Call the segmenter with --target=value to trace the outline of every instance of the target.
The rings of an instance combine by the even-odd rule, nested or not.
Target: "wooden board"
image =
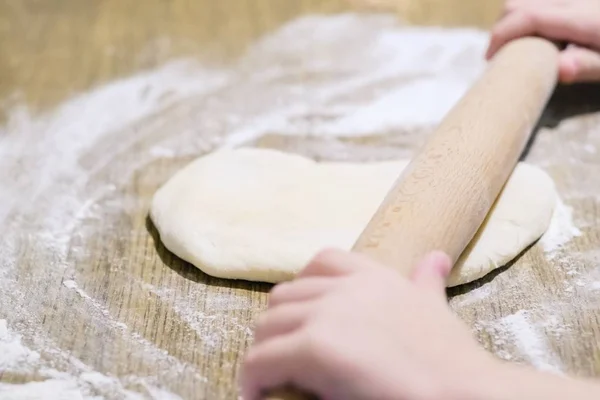
[[[252,321],[265,306],[269,285],[213,279],[165,251],[147,214],[152,195],[161,184],[186,163],[236,137],[239,143],[294,151],[320,159],[365,160],[408,156],[434,126],[421,125],[382,132],[362,132],[350,137],[309,135],[313,126],[333,116],[317,112],[376,98],[384,87],[402,85],[391,76],[382,76],[322,100],[325,87],[358,77],[369,64],[351,58],[339,43],[315,46],[315,54],[306,59],[310,49],[293,47],[317,25],[321,32],[336,21],[338,29],[360,29],[353,43],[358,55],[391,29],[391,20],[339,12],[373,9],[356,0],[351,4],[338,0],[182,1],[9,1],[0,2],[0,161],[3,192],[0,205],[0,320],[6,320],[9,333],[0,330],[0,342],[22,350],[29,358],[0,372],[0,382],[16,384],[46,380],[59,386],[61,380],[110,399],[132,398],[137,392],[148,398],[236,398],[237,367],[252,334]],[[566,373],[600,376],[600,261],[599,194],[600,158],[600,92],[596,86],[560,89],[526,158],[546,169],[555,180],[563,201],[573,208],[573,219],[581,234],[556,251],[545,251],[541,243],[531,247],[512,265],[476,283],[450,291],[452,308],[468,323],[484,346],[500,357]],[[411,23],[490,26],[501,3],[457,0],[390,1],[377,3],[378,9],[394,10]],[[277,119],[283,112],[301,134],[279,135]],[[296,21],[302,16],[312,18],[305,31]],[[318,13],[329,15],[319,23],[312,16]],[[39,360],[31,360],[33,350],[41,355]]]

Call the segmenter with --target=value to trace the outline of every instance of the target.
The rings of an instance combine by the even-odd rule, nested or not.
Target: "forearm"
[[[537,371],[521,366],[502,364],[493,373],[474,383],[474,390],[469,396],[469,400],[589,400],[595,400],[600,399],[600,383],[589,380],[571,378]]]

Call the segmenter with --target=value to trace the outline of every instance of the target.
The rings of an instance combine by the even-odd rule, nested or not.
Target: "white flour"
[[[227,334],[233,332],[240,332],[252,338],[252,331],[249,327],[242,323],[235,317],[227,316],[223,311],[245,310],[249,308],[251,304],[247,297],[238,295],[221,295],[217,294],[208,298],[204,304],[203,313],[197,310],[190,304],[198,304],[200,293],[194,292],[184,297],[172,293],[169,289],[156,287],[149,285],[148,290],[160,298],[165,300],[170,299],[173,311],[195,331],[203,340],[205,348],[215,350],[228,350],[226,338]]]
[[[146,398],[161,400],[176,400],[181,398],[163,389],[149,385],[142,380],[134,378],[128,378],[131,380],[144,382],[145,391],[144,395],[125,389],[120,381],[91,370],[81,363],[73,362],[71,366],[76,372],[72,373],[60,372],[48,366],[48,361],[41,359],[40,354],[28,348],[21,343],[21,337],[8,329],[6,320],[0,319],[0,351],[2,355],[0,362],[0,371],[13,373],[24,372],[37,372],[38,380],[22,384],[12,384],[0,383],[0,399],[5,400],[68,400],[118,398],[125,400],[139,400]]]
[[[564,340],[576,341],[581,334],[573,325],[562,322],[563,314],[569,315],[575,300],[573,299],[576,289],[580,297],[600,288],[600,266],[588,273],[582,271],[583,265],[582,261],[591,262],[596,252],[587,256],[583,253],[570,254],[563,249],[571,239],[583,234],[574,224],[572,218],[572,209],[559,199],[548,230],[539,241],[546,258],[553,261],[555,267],[566,276],[561,296],[548,296],[550,299],[530,298],[523,298],[523,288],[539,287],[534,292],[549,290],[530,273],[514,269],[511,284],[504,283],[502,287],[494,280],[450,301],[455,310],[478,309],[478,304],[486,300],[508,308],[515,302],[515,297],[521,297],[519,303],[528,307],[497,320],[480,320],[475,323],[474,330],[477,334],[485,333],[491,338],[486,347],[504,360],[523,362],[539,370],[561,374],[566,372],[566,368],[548,341],[551,336],[559,341]]]
[[[308,75],[308,82],[289,85],[283,89],[290,93],[288,99],[301,96],[303,100],[295,102],[283,99],[274,103],[270,112],[256,117],[231,132],[223,146],[236,146],[266,134],[326,136],[349,136],[376,135],[399,129],[433,126],[439,122],[486,66],[482,55],[488,42],[487,34],[476,30],[466,29],[444,30],[433,28],[399,28],[393,17],[345,15],[337,17],[307,17],[299,19],[258,43],[241,63],[242,68],[261,68],[265,71],[256,78],[265,81],[288,78],[300,73]],[[270,59],[286,59],[287,67],[271,66]],[[332,75],[332,79],[316,78],[325,74]],[[316,77],[312,82],[311,75]]]
[[[0,354],[2,355],[0,358],[0,371],[7,370],[18,370],[21,368],[28,369],[32,365],[38,362],[40,357],[38,353],[29,350],[21,344],[20,336],[14,334],[9,331],[7,325],[6,320],[0,319]]]
[[[556,355],[552,351],[546,342],[545,335],[537,330],[530,320],[526,311],[521,311],[503,318],[499,322],[498,326],[504,330],[502,337],[506,340],[513,340],[520,353],[525,355],[528,359],[529,363],[540,370],[555,372],[559,372],[561,363]]]
[[[581,231],[574,224],[572,215],[573,211],[572,208],[566,205],[559,199],[556,207],[554,211],[550,226],[546,232],[540,240],[545,252],[547,253],[547,257],[552,258],[556,255],[556,252],[572,239],[581,235]]]
[[[475,324],[474,330],[477,332],[485,332],[490,336],[492,349],[499,348],[505,349],[495,352],[499,357],[508,360],[515,360],[513,354],[519,354],[529,364],[539,370],[557,373],[561,373],[562,369],[561,363],[557,355],[553,353],[551,348],[546,341],[546,335],[535,322],[531,320],[528,311],[522,310],[495,321],[480,321]]]
[[[0,372],[26,377],[35,372],[40,380],[22,385],[0,384],[1,399],[178,399],[159,384],[184,377],[204,385],[207,380],[195,366],[171,355],[114,313],[98,288],[87,286],[76,260],[85,260],[94,237],[107,233],[96,230],[98,218],[140,208],[137,198],[115,196],[137,171],[162,158],[177,159],[201,154],[214,148],[248,144],[266,135],[327,139],[394,134],[399,139],[410,129],[434,127],[484,68],[483,56],[488,36],[480,31],[403,28],[390,17],[347,15],[338,16],[312,16],[298,19],[256,43],[239,61],[218,70],[208,69],[192,60],[182,60],[95,88],[39,115],[32,115],[25,105],[18,103],[8,111],[9,121],[0,128],[0,229],[0,342]],[[48,293],[73,305],[73,311],[82,312],[97,331],[127,343],[127,355],[161,372],[157,377],[109,377],[75,359],[56,345],[43,327]],[[251,304],[246,298],[224,295],[207,300],[202,314],[197,307],[203,301],[196,285],[187,293],[175,293],[164,283],[149,284],[138,276],[123,274],[123,285],[138,287],[163,302],[202,339],[205,350],[220,351],[228,336],[236,335],[243,341],[252,338],[249,324],[219,313],[224,310],[248,310]],[[498,334],[531,356],[532,363],[555,363],[554,358],[546,359],[545,346],[524,315],[496,323],[503,327]],[[542,245],[550,253],[578,234],[567,208],[560,206]],[[463,306],[475,306],[496,293],[486,285],[461,299]],[[113,173],[110,179],[93,179],[119,161],[128,168]],[[36,268],[18,265],[20,252],[26,247]],[[130,149],[149,143],[134,160],[121,161]],[[111,268],[126,266],[128,260],[116,259]],[[234,373],[234,365],[224,365],[225,373]],[[329,151],[328,157],[345,156]],[[30,215],[43,215],[39,221]]]

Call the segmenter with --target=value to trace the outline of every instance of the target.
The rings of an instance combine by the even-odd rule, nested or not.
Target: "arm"
[[[445,278],[450,270],[450,260],[443,253],[433,253],[420,263],[411,279],[406,279],[390,268],[382,266],[362,255],[338,251],[326,251],[315,258],[295,281],[276,286],[271,295],[269,308],[261,317],[255,330],[255,342],[247,355],[242,371],[244,400],[258,400],[262,391],[291,384],[325,399],[366,400],[518,400],[583,400],[600,398],[600,385],[542,373],[524,367],[502,363],[483,350],[472,336],[470,331],[449,309],[445,293]]]

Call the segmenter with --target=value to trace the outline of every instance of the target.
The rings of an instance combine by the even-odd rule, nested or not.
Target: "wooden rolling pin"
[[[447,253],[455,262],[475,235],[513,170],[556,84],[558,75],[558,48],[553,44],[540,38],[522,38],[509,43],[498,52],[482,76],[448,114],[420,151],[401,175],[355,244],[353,250],[365,253],[384,264],[396,268],[407,277],[417,262],[430,251],[441,250]],[[267,395],[268,400],[308,399],[313,397],[292,390],[284,389]]]

